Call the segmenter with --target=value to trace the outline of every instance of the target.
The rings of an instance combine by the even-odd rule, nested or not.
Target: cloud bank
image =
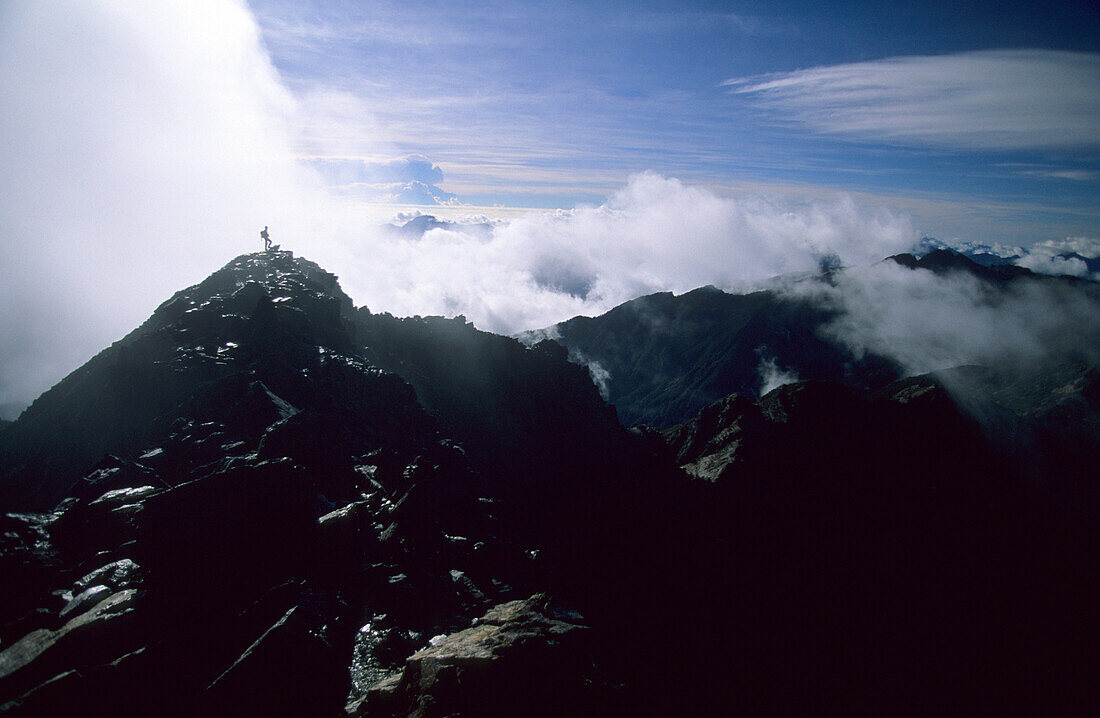
[[[168,0],[154,4],[80,0],[17,2],[0,4],[0,188],[0,361],[0,403],[27,401],[137,324],[174,290],[195,282],[234,255],[258,245],[257,231],[264,225],[293,226],[320,187],[313,176],[296,163],[287,119],[295,113],[295,102],[269,61],[248,8],[238,0]]]
[[[868,351],[895,360],[909,376],[965,365],[996,366],[1011,372],[1025,373],[1039,370],[1053,362],[1078,361],[1094,365],[1100,362],[1100,286],[1086,283],[1071,287],[1061,282],[1028,281],[1011,283],[1006,287],[986,284],[968,273],[937,274],[925,269],[910,269],[890,261],[837,273],[830,284],[817,281],[792,284],[788,290],[796,296],[809,297],[840,312],[824,331],[827,337],[853,350],[859,356]]]
[[[821,132],[874,141],[962,149],[994,150],[1100,148],[1100,54],[1034,50],[995,50],[948,55],[899,57],[725,81],[732,91],[752,98],[758,105]]]
[[[399,314],[463,314],[480,328],[505,334],[545,326],[579,314],[598,314],[639,295],[659,291],[683,292],[708,284],[739,290],[784,273],[814,271],[826,260],[860,265],[912,247],[916,235],[907,218],[880,208],[862,207],[843,195],[832,201],[795,206],[757,197],[726,197],[652,173],[635,175],[602,205],[531,215],[492,227],[492,232],[466,230],[460,225],[432,228],[414,242],[393,233],[378,235],[363,234],[341,272],[348,292],[371,308]]]
[[[1086,237],[1069,237],[1059,240],[1047,240],[1033,244],[1030,248],[995,243],[991,244],[955,241],[944,241],[931,238],[921,239],[921,249],[949,249],[963,254],[983,264],[1012,264],[1026,268],[1038,274],[1072,276],[1100,281],[1100,240]]]

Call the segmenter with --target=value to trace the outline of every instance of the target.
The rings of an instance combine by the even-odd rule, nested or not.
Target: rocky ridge
[[[643,715],[726,712],[927,711],[968,706],[1048,709],[1067,697],[1081,700],[1091,676],[1072,656],[1088,648],[1095,629],[1096,532],[1090,515],[1065,509],[1067,495],[1040,490],[944,387],[951,377],[917,377],[863,393],[837,382],[801,381],[757,398],[729,396],[667,431],[622,428],[581,367],[554,341],[531,346],[478,331],[460,319],[398,318],[354,308],[332,275],[286,251],[241,256],[203,282],[176,294],[143,325],[46,393],[0,437],[5,511],[0,523],[0,574],[12,578],[0,602],[0,706],[11,715],[366,715],[370,716]],[[1098,404],[1094,374],[1068,369],[1047,387],[996,384],[1000,405],[1085,432]]]

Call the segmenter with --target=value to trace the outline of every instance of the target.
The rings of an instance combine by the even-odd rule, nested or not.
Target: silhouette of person
[[[264,242],[265,248],[264,246],[265,251],[270,251],[271,247],[271,240],[268,231],[268,227],[265,225],[264,229],[259,233]]]

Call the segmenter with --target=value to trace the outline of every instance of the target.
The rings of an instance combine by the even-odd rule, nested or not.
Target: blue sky
[[[602,201],[633,173],[647,170],[728,191],[763,191],[808,196],[832,189],[871,195],[913,214],[924,232],[941,236],[1020,244],[1073,235],[1096,236],[1100,215],[1100,12],[1096,3],[700,3],[430,3],[416,2],[321,3],[251,0],[266,46],[281,76],[312,116],[304,154],[379,162],[395,155],[419,154],[442,169],[441,187],[468,204],[555,208]]]

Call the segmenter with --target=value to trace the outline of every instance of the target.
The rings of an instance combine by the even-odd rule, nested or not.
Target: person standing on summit
[[[259,233],[264,242],[264,251],[271,251],[271,240],[268,231],[268,227],[265,225],[264,229]]]

